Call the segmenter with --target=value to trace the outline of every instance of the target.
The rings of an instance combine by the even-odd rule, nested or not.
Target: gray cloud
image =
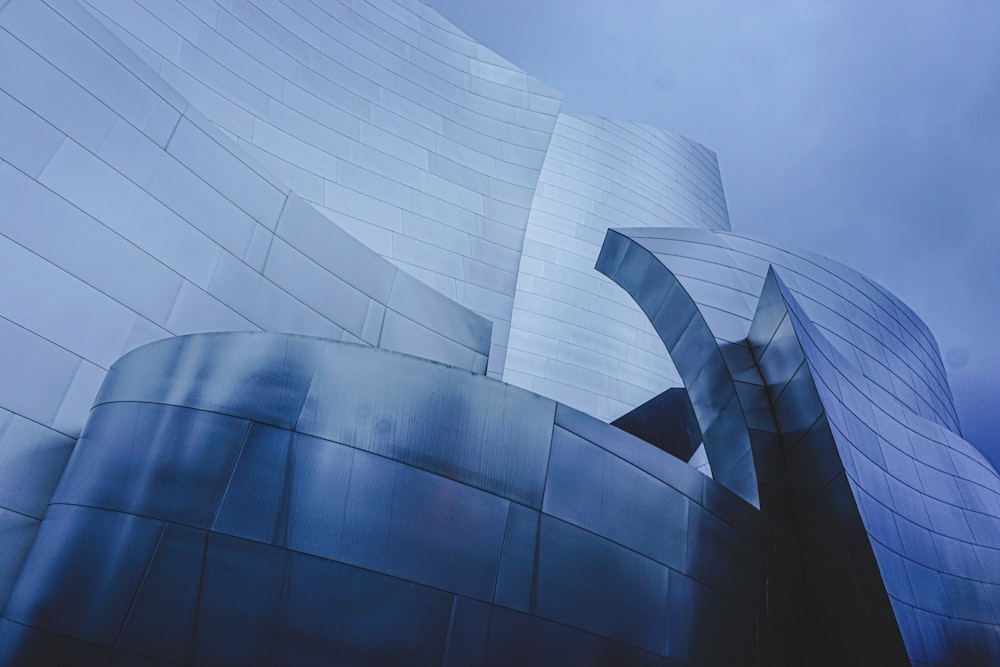
[[[719,153],[734,230],[773,238],[838,259],[874,278],[905,300],[932,328],[944,355],[966,436],[1000,465],[1000,220],[1000,39],[1000,3],[984,0],[815,3],[810,0],[776,0],[753,3],[635,1],[615,4],[596,0],[499,1],[429,0],[430,4],[465,31],[565,94],[564,110],[644,121],[702,142]]]

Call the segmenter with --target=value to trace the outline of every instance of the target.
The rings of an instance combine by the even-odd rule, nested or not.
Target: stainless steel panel
[[[357,335],[361,333],[370,298],[337,276],[328,272],[277,237],[272,243],[264,270],[264,276],[329,320],[334,321],[344,329]]]
[[[0,416],[0,507],[37,520],[41,519],[75,444],[75,439],[8,411],[1,411]],[[11,570],[0,568],[0,572],[14,573]]]
[[[542,616],[654,651],[659,651],[663,641],[660,629],[667,623],[667,568],[594,535],[543,515],[540,530],[535,612]]]
[[[52,127],[14,98],[5,93],[0,95],[0,114],[5,120],[5,131],[0,134],[0,155],[4,160],[32,178],[37,178],[40,173],[66,136]]]
[[[56,505],[50,508],[7,604],[4,615],[13,621],[108,646],[114,644],[163,531],[163,523],[154,520],[88,508]]]
[[[118,639],[117,647],[177,662],[184,662],[190,660],[193,641],[196,633],[205,554],[208,536],[204,531],[169,524],[163,533],[147,567],[141,583],[138,587]]]
[[[64,657],[68,646],[72,640],[54,633],[46,632],[16,623],[6,618],[0,618],[0,659],[9,664],[14,664],[30,662],[54,664],[58,664]]]
[[[0,58],[5,62],[18,62],[18,67],[6,67],[0,77],[0,89],[48,121],[62,132],[94,151],[109,134],[116,118],[115,114],[100,101],[40,57],[7,31],[0,34]]]
[[[277,220],[287,195],[254,172],[235,155],[213,141],[187,119],[182,119],[175,130],[167,147],[168,152],[203,175],[207,182],[232,201],[240,202],[242,208],[255,219],[268,226]]]
[[[440,664],[443,660],[448,629],[455,598],[438,590],[431,589],[377,574],[351,568],[344,590],[344,601],[339,607],[342,611],[337,623],[341,630],[342,651],[347,655],[372,656],[375,661],[388,664],[411,660],[428,664]],[[385,632],[384,623],[393,628],[392,632]],[[308,596],[300,595],[300,600]]]
[[[114,111],[137,127],[143,128],[161,101],[156,94],[138,81],[117,62],[102,51],[94,48],[85,35],[43,3],[22,2],[18,0],[9,4],[0,18],[0,25],[23,42],[30,45],[41,56],[84,88]]]
[[[525,612],[530,612],[534,579],[539,523],[539,513],[512,502],[509,506],[500,565],[496,583],[494,602],[499,605]]]
[[[252,331],[260,329],[242,315],[201,289],[185,281],[175,297],[170,314],[163,327],[177,334],[196,333],[218,331]]]
[[[443,667],[469,667],[486,664],[487,643],[490,633],[491,607],[460,597],[455,597]]]
[[[56,153],[38,180],[134,244],[144,249],[169,267],[201,286],[207,285],[219,251],[204,235],[139,187],[73,142],[65,142]],[[116,194],[110,199],[108,193]]]
[[[226,536],[210,534],[203,561],[194,652],[199,660],[210,664],[223,662],[246,664],[257,662],[273,663],[281,659],[281,640],[287,608],[281,600],[289,573],[290,553],[270,546]]]
[[[549,514],[606,537],[670,567],[683,568],[686,562],[688,507],[689,501],[679,492],[644,472],[586,441],[560,428],[555,428],[543,511]]]
[[[463,375],[454,370],[387,353],[372,355],[344,346],[326,347],[327,358],[318,369],[297,426],[301,430],[398,459],[447,476],[461,476],[466,482],[537,507],[540,503],[554,406],[550,401],[498,383],[478,383],[481,388],[470,394],[474,376]],[[382,424],[353,425],[351,416],[369,410],[386,415]],[[380,368],[405,373],[407,383],[395,382],[373,370]],[[344,383],[344,378],[370,378],[368,386]],[[502,446],[483,446],[487,434],[494,443],[509,443]],[[394,433],[405,433],[405,437],[394,437]]]
[[[764,602],[763,574],[765,567],[765,562],[758,548],[746,537],[711,513],[699,507],[692,506],[689,510],[687,562],[682,571],[688,576],[698,581],[750,611],[763,610]]]
[[[497,607],[491,615],[489,633],[487,664],[515,664],[527,667],[542,667],[567,661],[571,664],[586,664],[594,660],[604,664],[628,667],[659,663],[655,652],[644,652],[631,646],[563,624]]]
[[[400,577],[481,600],[491,601],[496,584],[509,502],[450,480],[405,466],[397,466],[392,493],[392,516],[385,571]]]
[[[293,467],[289,450],[293,432],[253,423],[244,433],[244,438],[228,479],[226,489],[210,526],[211,530],[266,543],[272,543],[283,546],[298,542],[295,520],[298,514],[291,506],[292,489],[289,480],[298,481],[299,475],[308,475],[308,469],[300,473],[297,466]],[[322,513],[318,513],[315,528],[317,536],[327,536],[322,528]],[[330,492],[344,494],[345,490],[332,482]],[[336,474],[339,468],[325,469],[327,475]],[[339,507],[334,507],[332,512],[342,511],[342,501]],[[311,553],[320,553],[313,549],[302,548]]]
[[[36,335],[86,359],[91,359],[106,368],[119,356],[136,315],[118,303],[5,238],[0,238],[0,298],[6,305],[5,311],[8,324],[13,321]],[[43,309],[37,304],[47,304]]]
[[[386,310],[379,342],[382,348],[412,355],[426,356],[447,364],[460,367],[471,367],[476,361],[476,352],[446,337],[441,337],[435,332],[393,310]]]
[[[0,604],[5,604],[13,588],[25,557],[33,543],[39,524],[39,520],[11,510],[0,508]]]
[[[200,527],[210,526],[217,512],[237,458],[247,436],[248,422],[215,413],[154,404],[112,403],[97,407],[75,449],[75,453],[51,502],[102,508]]]
[[[705,491],[705,477],[676,458],[657,448],[651,447],[647,443],[597,419],[561,404],[557,404],[555,424],[573,435],[579,436],[585,439],[658,479],[695,502],[701,502]],[[714,485],[713,490],[719,490],[718,485]],[[554,467],[549,474],[556,474]]]
[[[666,637],[664,654],[682,664],[740,664],[746,661],[746,656],[756,653],[755,620],[754,616],[713,590],[684,575],[672,570],[669,577],[667,621],[665,625]],[[722,627],[726,628],[726,640],[720,640],[719,631]]]
[[[52,424],[60,407],[62,394],[71,383],[81,360],[76,355],[5,319],[0,318],[0,364],[8,381],[0,384],[0,402],[6,409],[43,425]]]

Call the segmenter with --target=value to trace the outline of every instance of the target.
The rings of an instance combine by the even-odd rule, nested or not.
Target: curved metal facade
[[[400,270],[335,225],[264,168],[77,2],[16,1],[0,6],[0,58],[8,64],[0,74],[0,199],[0,281],[4,285],[0,326],[0,420],[5,425],[0,433],[0,525],[4,534],[0,570],[0,600],[5,596],[107,368],[120,355],[146,342],[173,335],[212,330],[279,330],[313,334],[409,352],[484,372],[490,343],[490,323]]]
[[[963,439],[937,345],[919,317],[880,286],[834,261],[731,233],[715,154],[696,143],[635,123],[559,113],[561,95],[473,41],[416,0],[317,2],[310,0],[0,0],[0,391],[0,664],[560,664],[990,664],[1000,662],[1000,482],[982,455]]]
[[[610,422],[680,381],[673,364],[647,320],[628,297],[593,269],[607,228],[673,225],[720,230],[730,229],[717,161],[713,152],[692,141],[640,124],[594,117],[560,114],[546,155],[528,219],[515,298],[504,380],[543,394]]]
[[[399,2],[314,3],[307,0],[223,3],[146,0],[125,3],[84,0],[94,13],[189,102],[220,127],[238,146],[335,223],[392,262],[460,304],[496,322],[489,363],[492,376],[502,373],[519,259],[529,208],[562,96],[456,30],[434,12],[414,0]]]
[[[635,297],[675,359],[691,398],[715,479],[755,505],[777,525],[789,526],[801,551],[801,611],[814,660],[835,664],[989,664],[1000,659],[1000,617],[997,560],[1000,554],[1000,478],[983,456],[959,436],[952,403],[933,339],[913,313],[883,289],[842,265],[813,255],[797,255],[775,245],[733,235],[665,228],[610,231],[597,266]]]
[[[659,664],[665,654],[684,662],[740,664],[753,652],[765,613],[764,572],[779,561],[757,513],[694,469],[609,425],[535,394],[472,373],[403,355],[325,340],[276,334],[230,333],[178,337],[148,345],[123,357],[110,371],[0,623],[0,658],[4,664],[41,664],[52,658],[126,661],[142,655],[175,664],[547,664],[598,660],[602,664]],[[715,640],[719,622],[727,624],[728,642]]]

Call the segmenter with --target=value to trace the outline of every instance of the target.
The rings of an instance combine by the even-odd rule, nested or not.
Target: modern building
[[[715,154],[695,142],[635,123],[560,113],[561,95],[412,0],[0,0],[0,460],[0,665],[772,665],[855,664],[980,665],[1000,663],[1000,478],[983,456],[963,439],[936,342],[919,318],[885,289],[835,261],[732,233]]]

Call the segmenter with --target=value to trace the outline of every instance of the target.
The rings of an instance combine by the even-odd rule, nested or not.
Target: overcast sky
[[[565,94],[563,111],[610,116],[652,124],[703,143],[718,154],[734,232],[775,239],[840,260],[881,283],[909,304],[935,333],[943,355],[965,435],[1000,467],[1000,3],[995,0],[763,0],[756,2],[686,0],[426,0],[429,4],[474,38]]]

